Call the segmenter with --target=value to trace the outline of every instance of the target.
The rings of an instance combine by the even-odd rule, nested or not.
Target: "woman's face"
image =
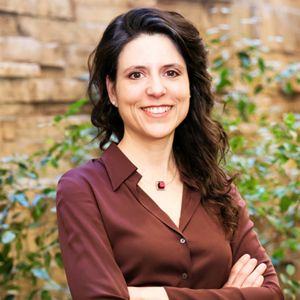
[[[155,34],[157,35],[143,35],[125,45],[120,54],[118,60],[117,78],[115,84],[107,78],[107,85],[110,101],[115,102],[124,123],[124,137],[129,136],[136,139],[160,139],[173,136],[176,128],[185,118],[188,112],[190,95],[189,80],[185,61],[172,41],[167,36]]]

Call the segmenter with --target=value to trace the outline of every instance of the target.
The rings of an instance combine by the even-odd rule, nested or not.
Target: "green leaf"
[[[32,300],[34,296],[38,293],[39,289],[35,289],[37,290],[33,290],[28,297],[24,296],[27,297],[24,299],[28,300]]]
[[[241,67],[248,69],[250,65],[250,59],[249,55],[245,52],[238,52],[239,60],[240,58]]]
[[[39,236],[35,238],[35,242],[37,246],[40,246],[40,241],[41,237]]]
[[[295,118],[293,113],[292,112],[288,114],[284,119],[285,123],[286,123],[287,127],[291,129],[293,126],[295,122]]]
[[[28,227],[29,228],[33,228],[40,227],[40,223],[37,222],[33,222],[29,224]]]
[[[285,92],[289,95],[291,95],[293,92],[293,90],[291,82],[287,82],[285,86]]]
[[[35,206],[37,206],[35,205],[39,202],[38,201],[42,199],[42,196],[38,194],[37,195],[36,194],[32,200],[32,205]]]
[[[16,247],[16,251],[19,252],[20,252],[21,249],[22,251],[22,242],[21,238],[18,238],[17,240]]]
[[[256,94],[260,93],[263,89],[264,88],[263,85],[259,84],[261,85],[256,86],[254,90],[255,95]]]
[[[46,252],[44,255],[45,266],[47,270],[49,268],[51,260],[51,256],[49,252]]]
[[[263,74],[266,68],[264,60],[261,58],[258,59],[258,64],[260,69]]]
[[[220,43],[220,39],[212,39],[210,42],[214,44],[219,43]]]
[[[284,250],[283,248],[279,248],[277,249],[273,252],[273,253],[272,257],[277,258],[283,258],[284,256]]]
[[[88,101],[88,99],[83,99],[79,100],[70,106],[69,112],[65,114],[65,117],[67,117],[79,112],[79,109],[82,105]]]
[[[52,298],[50,294],[47,290],[43,290],[41,294],[41,299],[44,300],[52,300]]]
[[[12,202],[18,202],[23,206],[27,207],[28,208],[30,206],[28,201],[27,198],[24,193],[15,193],[17,194],[10,195],[9,198],[10,198]]]
[[[8,285],[4,288],[6,288],[6,290],[20,290],[20,286],[14,285]]]
[[[9,294],[11,295],[7,295],[4,299],[5,300],[13,300],[15,297],[15,295]]]
[[[64,267],[61,253],[56,253],[55,258],[56,263],[57,263],[60,268],[64,269]]]
[[[295,271],[296,270],[294,266],[290,264],[289,263],[286,267],[286,271],[289,276],[290,276],[294,275]]]
[[[54,122],[58,122],[57,123],[61,121],[63,118],[62,116],[57,116],[54,118]]]
[[[212,67],[213,70],[217,70],[224,65],[224,61],[222,57],[220,57],[216,58],[213,62]]]
[[[14,232],[10,231],[6,231],[2,236],[1,241],[2,239],[2,243],[6,244],[11,242],[15,239],[16,235]]]
[[[46,270],[44,268],[42,269],[32,269],[31,271],[35,277],[37,277],[41,279],[45,279],[50,280],[50,278]]]
[[[287,196],[283,196],[280,201],[280,202],[281,213],[285,212],[288,209],[292,202],[292,199],[291,198]]]

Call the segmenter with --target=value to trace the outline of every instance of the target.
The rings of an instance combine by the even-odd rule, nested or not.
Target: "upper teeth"
[[[171,106],[166,106],[164,107],[156,107],[146,108],[142,108],[143,110],[148,112],[151,113],[156,114],[163,113],[171,109]]]

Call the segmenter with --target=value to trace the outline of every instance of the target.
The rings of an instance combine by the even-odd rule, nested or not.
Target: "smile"
[[[171,108],[171,106],[162,106],[158,107],[153,107],[143,108],[141,109],[149,113],[154,114],[161,114],[166,112],[170,110]]]

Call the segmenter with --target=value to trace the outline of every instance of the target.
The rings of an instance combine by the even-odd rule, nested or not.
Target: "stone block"
[[[92,5],[110,5],[114,3],[116,1],[114,0],[73,0],[76,6],[79,2],[79,4]]]
[[[68,78],[78,79],[83,80],[83,77],[88,79],[88,75],[89,76],[87,67],[69,67],[65,69],[65,77]]]
[[[55,43],[42,43],[34,38],[28,37],[4,37],[0,39],[0,47],[2,50],[1,60],[5,61],[26,62],[35,63],[39,63],[44,66],[64,67],[65,65],[63,49],[59,44]]]
[[[2,60],[9,61],[27,62],[31,63],[39,61],[41,56],[42,44],[38,41],[32,38],[28,37],[4,37],[0,39],[2,46]]]
[[[14,153],[15,153],[17,148],[21,149],[20,148],[20,144],[15,141],[9,142],[7,141],[3,142],[5,141],[1,142],[0,153],[0,157],[6,157],[10,156]],[[0,217],[1,219],[1,215],[0,213]]]
[[[128,7],[128,1],[132,1],[130,0],[73,0],[75,4],[75,5],[80,4],[91,5],[102,6],[127,7]],[[149,2],[153,1],[151,0],[136,0],[136,2],[143,2],[147,4],[143,6],[148,6]]]
[[[51,125],[53,121],[54,116],[33,116],[30,118],[24,116],[20,116],[17,120],[18,120],[18,136],[22,139],[27,139],[30,141],[37,140],[42,141],[47,138],[61,138],[62,134],[57,128]]]
[[[290,54],[295,53],[299,53],[300,42],[298,29],[300,25],[300,15],[296,14],[297,13],[292,11],[279,8],[275,8],[269,5],[263,5],[263,4],[257,7],[257,11],[258,15],[261,20],[259,26],[260,38],[265,42],[263,43],[273,51],[278,52],[282,52]]]
[[[41,16],[60,19],[70,19],[74,18],[74,15],[72,5],[72,0],[0,0],[0,11],[2,11],[19,14],[23,14],[35,16],[39,15]]]
[[[9,78],[39,77],[41,73],[40,66],[37,64],[20,63],[4,62],[0,62],[0,77]]]
[[[106,27],[106,24],[100,24],[89,22],[81,22],[79,23],[73,24],[73,27],[71,35],[72,35],[72,43],[86,45],[91,45],[96,46],[99,42],[102,35]]]
[[[8,103],[12,101],[30,101],[30,95],[28,87],[28,84],[29,80],[27,79],[17,79],[13,80],[7,79],[1,79],[0,82],[0,91],[1,89],[0,98],[0,103]]]
[[[11,15],[6,15],[0,14],[0,36],[15,36],[19,35],[16,22],[15,17]]]
[[[0,81],[0,103],[8,103],[13,101],[30,103],[35,102],[45,102],[50,101],[54,102],[67,101],[75,101],[85,97],[86,83],[82,81],[73,79],[63,79],[59,80],[47,78],[41,79],[20,79],[12,80],[4,79]]]
[[[58,101],[68,101],[73,102],[71,101],[76,101],[82,98],[85,98],[85,95],[87,86],[86,82],[80,81],[81,80],[69,79],[65,79],[61,80],[56,80],[55,82],[56,86],[55,91],[53,94],[53,100]]]
[[[234,39],[240,39],[241,37],[250,38],[252,35],[252,24],[248,24],[244,22],[243,21],[251,18],[251,14],[250,7],[247,5],[243,3],[233,3],[230,7],[230,14],[228,14],[228,18],[229,32],[230,36]]]
[[[129,8],[129,9],[133,8],[142,7],[152,7],[157,6],[157,0],[138,0],[140,1],[132,0],[128,0],[124,1],[120,0],[116,0],[114,1],[121,2],[119,5],[121,5],[123,4],[124,6]],[[188,5],[188,3],[181,3],[184,5]]]
[[[76,20],[86,22],[107,23],[109,23],[113,18],[122,13],[126,11],[126,9],[118,6],[114,6],[110,5],[111,6],[99,5],[88,5],[80,3],[76,3],[75,10]]]
[[[85,96],[85,89],[86,84],[78,80],[72,79],[63,79],[59,80],[49,79],[44,79],[40,80],[36,79],[30,81],[28,86],[30,97],[29,101],[53,101],[57,102],[64,101],[75,101],[80,99]]]
[[[64,68],[56,67],[41,66],[41,78],[54,78],[58,79],[63,78],[70,78],[67,74],[66,76],[66,71]]]
[[[95,45],[99,40],[103,32],[106,27],[106,24],[102,24],[90,22],[69,22],[60,20],[42,19],[25,16],[18,16],[18,22],[20,30],[25,36],[29,36],[33,38],[41,41],[47,43],[55,42],[63,45],[70,44]]]
[[[12,116],[9,116],[5,117],[0,117],[0,127],[1,135],[0,133],[1,139],[5,142],[7,142],[14,141],[16,137],[16,117]]]
[[[203,36],[205,35],[205,30],[211,27],[210,21],[207,16],[209,15],[207,13],[208,9],[205,5],[207,4],[204,4],[191,2],[184,3],[186,2],[175,2],[170,4],[170,7],[161,7],[169,10],[173,10],[180,13],[181,14],[195,25],[200,32],[200,35]]]
[[[68,66],[86,68],[87,70],[87,61],[90,54],[94,49],[96,47],[92,46],[72,45],[71,44],[68,48]]]
[[[54,42],[65,44],[73,43],[72,35],[73,23],[68,21],[60,20],[55,20],[44,18],[35,18],[28,16],[18,16],[18,23],[20,32],[25,36],[31,37],[40,41],[49,43]]]
[[[286,9],[290,9],[295,11],[295,9],[299,9],[300,7],[300,2],[296,0],[262,0],[258,2],[257,0],[247,0],[243,2],[247,3],[249,5],[254,5],[267,4],[272,7],[277,8]]]
[[[72,0],[39,0],[37,4],[37,14],[48,18],[53,18],[70,20],[74,18],[74,13],[73,9]]]
[[[61,46],[57,43],[44,43],[42,46],[42,52],[41,56],[40,61],[39,61],[42,66],[55,67],[65,67],[66,63],[65,63],[63,47]]]
[[[31,14],[35,15],[37,12],[37,5],[39,0],[0,0],[0,11],[22,14]]]

